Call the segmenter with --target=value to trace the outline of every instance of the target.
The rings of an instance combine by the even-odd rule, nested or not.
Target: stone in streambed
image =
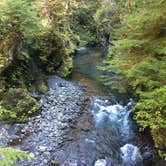
[[[45,146],[39,146],[38,149],[40,152],[45,152],[47,149],[47,147]]]
[[[82,127],[81,130],[81,131],[88,132],[90,131],[90,129],[86,127]]]
[[[107,165],[107,161],[104,159],[99,159],[95,162],[94,166],[106,166]]]

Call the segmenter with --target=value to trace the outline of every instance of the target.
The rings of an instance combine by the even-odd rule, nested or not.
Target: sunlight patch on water
[[[85,46],[84,46],[77,48],[78,51],[82,51],[87,50],[87,47]]]

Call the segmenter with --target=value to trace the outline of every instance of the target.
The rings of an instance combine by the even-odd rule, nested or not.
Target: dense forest
[[[57,75],[64,78],[68,77],[72,71],[73,63],[73,57],[78,46],[93,46],[99,45],[109,51],[105,58],[102,66],[98,66],[98,69],[108,73],[102,76],[102,82],[107,86],[116,89],[120,92],[133,94],[132,95],[136,103],[133,109],[134,119],[137,123],[141,131],[148,129],[150,132],[159,154],[162,158],[166,158],[166,61],[166,0],[144,0],[142,1],[136,0],[46,0],[42,1],[38,0],[0,0],[0,121],[10,124],[27,122],[29,117],[40,114],[41,108],[37,98],[32,95],[33,92],[40,94],[47,92],[46,80],[48,75]],[[8,165],[12,165],[19,159],[26,157],[31,158],[26,151],[17,150],[10,148],[0,148],[0,162]],[[1,153],[6,157],[1,161]]]

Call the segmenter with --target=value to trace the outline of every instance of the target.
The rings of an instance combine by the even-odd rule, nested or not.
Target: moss
[[[5,92],[3,97],[1,101],[0,110],[0,120],[7,121],[5,122],[12,123],[18,122],[20,123],[28,121],[28,118],[39,113],[40,111],[40,106],[37,102],[36,99],[32,98],[27,92],[26,90],[22,89],[18,88],[20,89],[11,89],[7,92]]]
[[[158,150],[160,156],[164,158],[166,161],[166,154],[165,150],[166,146],[166,135],[165,128],[161,128],[159,129],[152,129],[152,130],[151,132],[154,140],[155,146]]]
[[[33,72],[32,60],[30,57],[29,59],[27,58],[21,59],[15,58],[8,68],[3,72],[3,75],[5,79],[6,84],[6,88],[14,88],[19,87],[26,88],[31,87],[35,80],[35,76]]]
[[[73,60],[71,56],[67,56],[62,65],[56,72],[56,74],[57,74],[62,77],[65,77],[69,75],[73,66]]]
[[[48,90],[48,88],[44,80],[40,81],[40,82],[38,86],[38,89],[37,90],[41,93],[46,93]]]

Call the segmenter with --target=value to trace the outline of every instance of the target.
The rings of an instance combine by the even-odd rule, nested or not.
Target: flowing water
[[[83,114],[78,123],[76,128],[72,130],[71,135],[75,138],[70,144],[65,147],[65,151],[66,155],[65,158],[64,165],[69,166],[135,166],[143,166],[142,157],[138,146],[133,144],[133,139],[135,134],[133,121],[129,117],[133,103],[132,98],[126,106],[120,105],[113,97],[115,94],[110,95],[107,90],[101,83],[99,80],[102,73],[96,69],[99,63],[103,50],[100,48],[92,48],[80,47],[74,61],[74,68],[72,74],[71,80],[85,85],[87,89],[86,94],[90,99],[91,101],[88,111]]]
[[[102,62],[103,54],[103,48],[90,48],[82,47],[78,49],[77,54],[74,59],[74,66],[70,81],[79,83],[86,87],[86,91],[85,95],[87,98],[87,103],[82,114],[78,120],[77,124],[73,126],[69,134],[68,138],[68,142],[63,146],[58,149],[55,154],[56,158],[60,166],[164,166],[163,162],[160,164],[157,160],[157,164],[153,162],[149,163],[145,163],[143,159],[146,157],[152,159],[151,154],[148,149],[143,151],[141,146],[148,147],[147,143],[149,141],[143,139],[142,135],[139,134],[137,127],[133,121],[130,116],[131,110],[134,103],[132,99],[128,99],[129,97],[123,95],[109,90],[101,84],[100,77],[103,73],[97,70],[97,65]],[[16,146],[20,145],[17,141]],[[58,166],[54,164],[50,166]],[[127,102],[125,101],[130,100]]]

